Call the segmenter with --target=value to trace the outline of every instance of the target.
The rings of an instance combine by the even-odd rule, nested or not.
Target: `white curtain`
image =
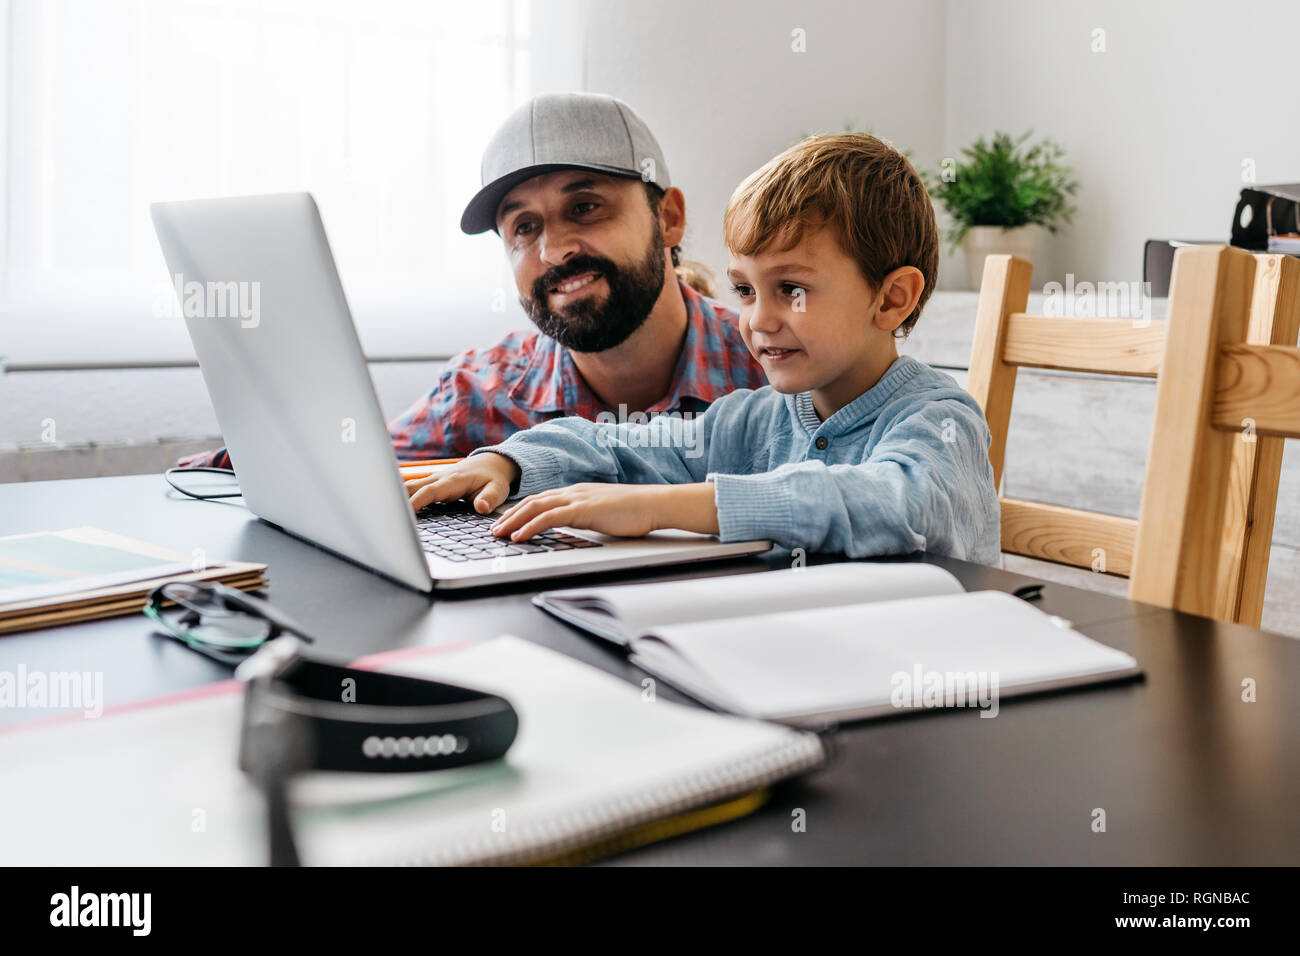
[[[3,41],[8,63],[7,108],[0,116],[5,174],[0,182],[4,245],[0,259],[0,352],[14,365],[163,362],[193,358],[181,321],[157,316],[170,288],[147,208],[151,201],[308,189],[317,198],[366,351],[372,357],[445,355],[524,323],[496,236],[466,238],[457,227],[463,205],[477,188],[481,152],[494,127],[530,93],[530,20],[539,14],[525,0],[475,0],[471,3],[361,0],[0,0],[7,15]],[[549,57],[566,56],[550,42]]]

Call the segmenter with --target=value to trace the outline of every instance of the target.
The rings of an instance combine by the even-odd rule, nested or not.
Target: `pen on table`
[[[1040,599],[1042,590],[1044,586],[1042,583],[1035,583],[1016,588],[1012,592],[1013,596],[1018,597],[1027,601],[1034,601]]]

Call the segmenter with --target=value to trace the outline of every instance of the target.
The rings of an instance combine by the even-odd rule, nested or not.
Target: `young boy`
[[[993,564],[1000,554],[999,506],[988,456],[990,434],[980,407],[948,376],[896,351],[896,337],[910,332],[934,286],[938,259],[938,234],[930,199],[909,160],[874,136],[853,134],[808,138],[776,157],[741,184],[728,202],[724,225],[743,338],[766,372],[770,387],[733,391],[695,419],[663,416],[641,423],[593,422],[569,417],[534,426],[429,478],[407,482],[413,507],[471,496],[477,512],[488,513],[510,497],[524,496],[497,520],[494,533],[518,542],[557,525],[627,536],[670,528],[718,535],[724,542],[767,537],[782,546],[856,557],[927,551]]]

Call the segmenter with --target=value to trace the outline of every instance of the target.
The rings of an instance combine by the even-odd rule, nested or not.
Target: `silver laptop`
[[[757,553],[772,546],[767,540],[722,544],[713,537],[683,532],[657,532],[640,539],[626,539],[562,528],[517,545],[489,535],[490,517],[476,514],[467,504],[433,506],[416,515],[409,500],[315,202],[307,192],[274,195],[152,204],[152,217],[226,445],[234,463],[245,504],[257,516],[284,531],[417,590],[460,588],[619,569],[678,564]]]

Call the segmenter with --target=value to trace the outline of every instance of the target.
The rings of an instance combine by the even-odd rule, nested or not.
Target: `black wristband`
[[[374,772],[417,772],[453,768],[500,758],[510,748],[518,732],[518,715],[508,701],[500,696],[426,679],[357,669],[303,656],[299,644],[275,648],[284,638],[268,643],[238,676],[248,679],[240,757],[240,768],[251,773],[258,763],[252,753],[257,744],[250,731],[254,719],[266,720],[268,714],[293,727],[292,735],[306,751],[292,760],[292,771],[311,770]]]

